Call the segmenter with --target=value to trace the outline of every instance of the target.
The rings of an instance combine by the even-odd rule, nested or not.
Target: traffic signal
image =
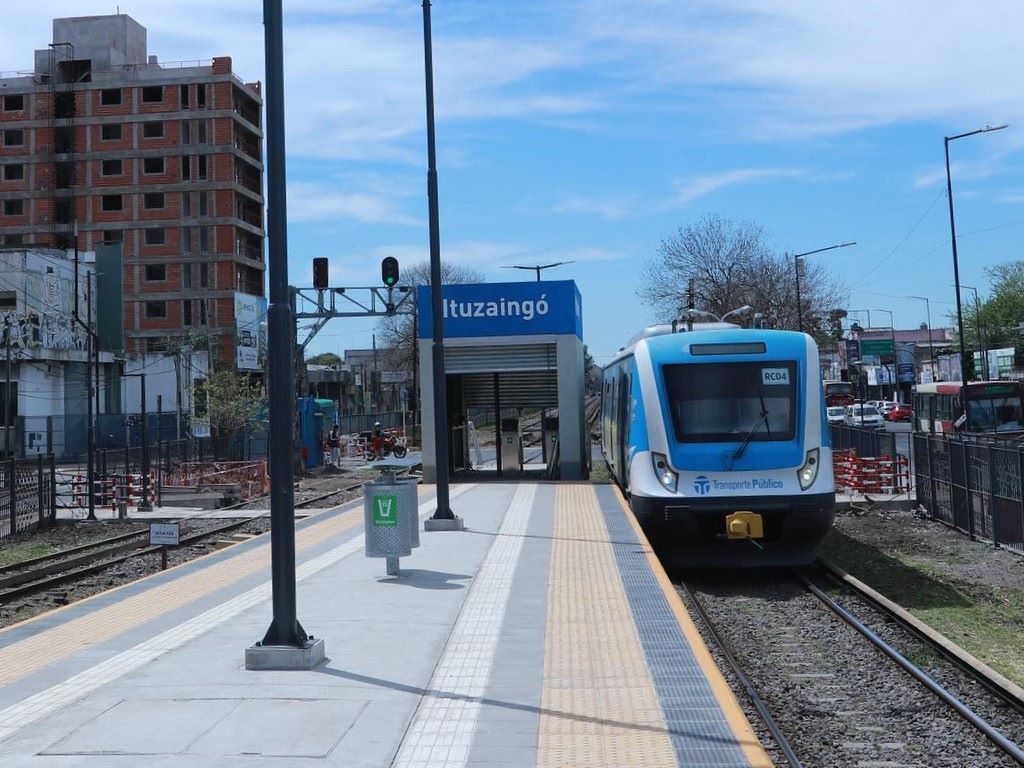
[[[398,283],[399,279],[399,264],[397,258],[388,256],[384,258],[381,263],[381,270],[382,280],[385,286],[392,287]]]
[[[315,257],[313,260],[313,287],[319,289],[323,289],[328,287],[329,279],[328,275],[329,267],[328,257]]]

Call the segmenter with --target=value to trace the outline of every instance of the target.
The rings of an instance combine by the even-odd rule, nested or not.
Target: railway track
[[[1024,764],[1024,701],[991,680],[977,667],[947,661],[948,649],[940,653],[928,636],[909,630],[886,612],[880,613],[870,598],[817,569],[796,574],[752,577],[693,577],[676,583],[683,599],[699,618],[702,629],[741,702],[748,702],[747,710],[776,762],[797,766],[883,765],[992,766]]]
[[[161,552],[161,547],[147,545],[148,528],[123,534],[0,568],[0,605],[62,586],[102,572],[131,560]],[[198,545],[266,519],[264,515],[237,519],[181,537],[179,548]],[[338,495],[344,496],[362,487],[362,483],[356,483],[295,503],[295,508],[304,508]],[[249,501],[222,508],[218,512],[232,510],[253,502]]]

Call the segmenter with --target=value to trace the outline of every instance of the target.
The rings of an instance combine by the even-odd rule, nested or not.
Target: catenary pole
[[[284,113],[282,0],[264,0],[267,146],[267,191],[268,205],[267,224],[269,291],[268,321],[269,461],[271,521],[272,606],[273,619],[262,641],[264,645],[303,647],[309,639],[297,619],[296,594],[296,567],[292,451],[294,391],[292,338],[293,328],[287,273],[286,190]]]

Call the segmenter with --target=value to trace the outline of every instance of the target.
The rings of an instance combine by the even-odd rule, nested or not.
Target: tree
[[[963,302],[962,314],[964,322],[965,344],[970,348],[977,346],[979,321],[987,349],[1015,347],[1017,360],[1021,361],[1024,354],[1024,343],[1018,328],[1024,321],[1024,260],[996,265],[985,269],[991,288],[991,297],[981,305],[980,316],[973,302],[969,298]],[[955,325],[956,317],[954,312],[951,319]]]
[[[266,398],[263,383],[255,378],[230,368],[222,367],[211,372],[203,384],[203,393],[196,391],[196,398],[205,398],[211,433],[214,439],[215,453],[222,456],[236,443],[234,439],[239,432],[256,425],[265,408]]]
[[[377,335],[381,350],[380,354],[385,368],[392,370],[412,370],[415,351],[415,341],[413,335],[413,317],[408,314],[398,314],[382,318],[377,325]],[[442,261],[441,266],[441,278],[443,284],[456,284],[479,283],[484,281],[484,275],[474,268]],[[430,284],[430,261],[424,261],[402,269],[399,285],[413,287]],[[415,295],[411,301],[415,302]]]
[[[341,359],[337,354],[330,352],[323,352],[308,358],[305,363],[313,365],[321,365],[333,367],[340,365]]]
[[[657,256],[647,263],[639,294],[659,321],[665,322],[680,318],[690,303],[691,283],[694,308],[720,316],[745,304],[763,315],[766,327],[796,329],[798,325],[793,257],[775,253],[768,247],[763,228],[748,222],[735,223],[715,215],[708,215],[692,224],[681,226],[673,236],[662,241]],[[822,340],[829,338],[834,325],[829,316],[830,311],[845,304],[845,292],[839,284],[830,278],[821,263],[804,259],[802,266],[800,289],[804,330]]]

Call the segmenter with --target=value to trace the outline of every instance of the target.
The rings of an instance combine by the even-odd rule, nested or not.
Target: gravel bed
[[[739,576],[684,576],[806,766],[909,765],[942,766],[1009,766],[1017,764],[878,651],[796,582],[777,574],[760,572]],[[785,758],[776,747],[704,627],[700,629],[764,745],[776,763],[785,764]]]
[[[75,582],[64,584],[47,591],[13,600],[0,606],[0,627],[8,626],[61,606],[66,605],[107,590],[130,583],[157,572],[161,569],[161,557],[159,552],[128,559],[96,574],[86,576]],[[216,550],[214,542],[222,537],[213,537],[209,540],[168,550],[168,568],[197,558]],[[209,519],[190,519],[182,521],[181,532],[182,536],[208,531],[223,525],[224,521]],[[225,533],[223,539],[238,534],[258,535],[270,530],[269,518],[248,521],[244,526]],[[127,531],[132,528],[125,528],[121,531],[106,529],[104,537]],[[91,523],[92,528],[101,524]]]

